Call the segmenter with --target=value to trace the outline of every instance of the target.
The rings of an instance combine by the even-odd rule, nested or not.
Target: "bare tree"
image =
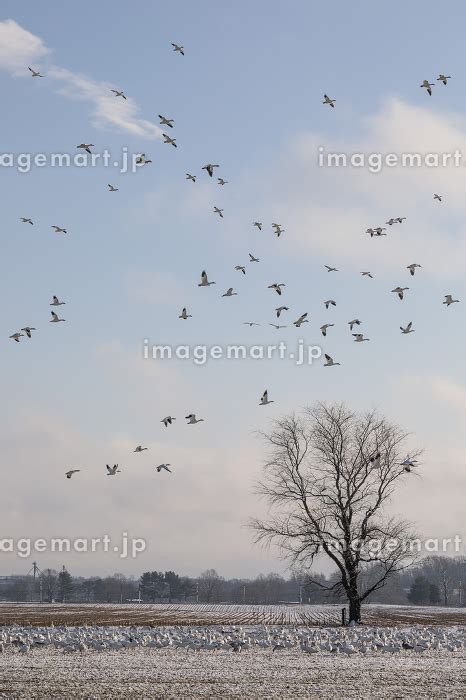
[[[324,554],[336,565],[337,574],[335,584],[326,586],[316,579],[314,583],[338,594],[344,593],[348,599],[350,621],[360,621],[361,604],[370,594],[382,587],[393,574],[409,565],[416,555],[409,543],[413,535],[408,522],[388,516],[385,509],[396,485],[416,467],[404,465],[407,434],[373,411],[360,416],[340,404],[328,406],[321,403],[305,410],[304,416],[287,416],[275,422],[271,431],[263,435],[271,451],[264,468],[264,478],[258,485],[258,492],[268,500],[270,516],[267,520],[253,520],[251,524],[256,534],[256,541],[277,544],[294,566],[309,570],[317,554]],[[362,575],[368,567],[374,567],[376,576],[365,586]],[[414,462],[419,453],[411,454]]]

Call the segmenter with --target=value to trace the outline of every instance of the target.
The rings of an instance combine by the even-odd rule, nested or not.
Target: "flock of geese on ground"
[[[0,630],[0,653],[20,653],[25,654],[42,649],[53,648],[62,653],[119,651],[144,648],[158,650],[166,649],[191,651],[234,652],[261,651],[280,652],[299,650],[307,654],[317,654],[374,655],[380,653],[423,653],[429,651],[460,652],[466,647],[466,632],[465,628],[439,627],[382,628],[375,627],[317,628],[259,626],[255,627],[189,627],[177,626],[169,627],[85,626],[32,627],[10,626]]]
[[[366,232],[372,238],[387,236],[387,227],[402,224],[406,217],[390,217],[384,226],[369,227]],[[355,326],[359,328],[362,322],[357,318],[348,321],[349,329],[356,343],[367,342],[371,340],[360,332],[352,332]],[[31,326],[25,326],[9,337],[18,344],[23,337],[31,338],[36,328]],[[203,269],[198,287],[211,287],[217,282],[209,280],[207,272]],[[267,287],[281,297],[286,284],[282,282],[274,282]],[[403,300],[410,287],[397,285],[391,292]],[[308,312],[304,312],[291,324],[297,328],[309,322]],[[159,124],[173,130],[175,120],[159,114]],[[209,163],[201,167],[211,179],[214,175],[215,169],[220,168],[219,164]],[[198,417],[193,412],[185,417],[189,426],[205,421]],[[274,401],[269,399],[268,390],[264,390],[258,405],[263,406],[270,405]],[[106,464],[107,476],[114,476],[121,471],[118,464],[111,466]],[[401,334],[406,335],[414,332],[413,322],[409,321],[405,326],[400,326]],[[276,319],[280,319],[283,314],[291,310],[285,304],[275,308]],[[285,231],[281,224],[273,222],[271,226],[278,239]],[[141,166],[153,162],[143,153],[137,156],[136,163]],[[341,365],[326,353],[324,367],[333,367]],[[446,307],[459,302],[451,294],[446,294],[443,303]],[[327,336],[334,323],[326,323],[319,327],[323,337]],[[422,267],[419,263],[410,263],[406,268],[413,278],[417,269]],[[177,147],[176,139],[163,132],[164,143]],[[95,144],[83,142],[76,147],[90,153]],[[185,321],[193,317],[184,306],[178,318]],[[325,94],[323,104],[335,108],[336,100]],[[50,323],[66,322],[52,309]],[[232,286],[221,295],[226,298],[239,295]],[[425,79],[421,85],[431,95],[434,84]],[[416,464],[408,457],[402,464],[408,472]],[[169,463],[163,463],[156,467],[158,473],[164,471],[171,472]],[[128,99],[123,90],[111,89],[116,98]],[[185,51],[183,46],[172,43],[173,51],[184,56]],[[51,228],[58,234],[67,234],[67,229],[53,224]],[[50,306],[57,307],[66,304],[54,295]],[[323,301],[326,310],[336,306],[334,298]],[[167,416],[160,421],[167,427],[176,419],[172,416]],[[249,252],[249,264],[260,264],[260,259]],[[39,71],[28,67],[33,78],[46,77]],[[223,219],[225,210],[214,205],[213,212]],[[233,269],[246,276],[246,266],[237,264]],[[451,77],[441,73],[437,80],[445,85]],[[70,469],[65,474],[68,480],[81,470],[77,469]],[[324,265],[328,273],[339,273],[338,268],[328,265]],[[365,270],[360,272],[363,277],[373,279],[374,275],[371,271]],[[186,180],[196,183],[197,175],[186,173]],[[33,225],[34,221],[29,217],[21,217],[20,222]],[[263,228],[263,223],[255,220],[252,225],[261,232]],[[278,323],[268,323],[277,330],[289,327]],[[118,192],[120,188],[108,183],[108,192]],[[242,323],[250,327],[262,325],[254,321],[246,321]],[[218,177],[217,182],[222,187],[229,183],[224,178]],[[442,196],[434,192],[433,199],[442,203]],[[142,452],[149,448],[138,446],[133,452]],[[377,462],[377,455],[371,459],[380,467],[380,454]]]

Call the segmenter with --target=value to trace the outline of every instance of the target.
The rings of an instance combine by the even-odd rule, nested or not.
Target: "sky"
[[[254,490],[266,454],[259,434],[274,419],[320,400],[343,401],[354,410],[377,409],[411,433],[412,446],[423,448],[422,477],[406,481],[389,508],[413,521],[427,538],[463,534],[466,453],[462,438],[466,417],[465,304],[441,305],[446,293],[466,302],[466,170],[451,167],[385,168],[374,174],[366,168],[319,168],[318,147],[344,153],[466,152],[463,3],[446,2],[439,22],[438,7],[419,2],[370,3],[188,2],[17,3],[5,1],[0,26],[0,87],[2,98],[2,154],[77,153],[77,143],[92,143],[96,152],[145,154],[153,163],[126,174],[113,167],[35,167],[23,174],[13,167],[0,166],[3,223],[0,279],[2,339],[0,433],[2,447],[1,538],[109,537],[119,542],[123,533],[147,540],[147,550],[134,559],[115,553],[39,553],[23,559],[15,553],[0,555],[0,573],[26,573],[35,558],[41,568],[66,566],[73,574],[138,573],[147,569],[172,570],[193,576],[210,567],[227,577],[287,570],[277,551],[254,546],[247,519],[267,512]],[[201,367],[188,360],[144,360],[144,342],[177,345],[273,344],[282,339],[293,348],[299,338],[330,353],[342,366],[324,369],[322,360],[298,367],[292,360],[209,360]],[[285,326],[308,311],[310,324],[278,330],[269,326],[280,303],[291,308],[280,320]],[[173,117],[177,148],[164,144],[157,114]],[[399,215],[407,219],[373,240],[364,231]],[[369,343],[354,344],[346,322],[359,317]],[[65,323],[49,324],[51,299],[54,294],[67,303],[58,310]],[[28,324],[38,330],[15,344],[8,336]],[[410,288],[402,303],[389,291],[398,285]],[[121,474],[107,478],[104,464],[120,463]],[[286,283],[282,298],[266,287],[275,281]],[[217,285],[198,288],[203,268]],[[174,473],[156,474],[155,465],[169,461]],[[403,337],[398,328],[413,320],[415,333]],[[183,417],[193,412],[205,422],[187,426]],[[434,83],[432,98],[419,86],[425,78]],[[325,340],[318,331],[322,323],[335,323]],[[178,420],[166,430],[160,420],[169,413]],[[286,231],[277,239],[270,223],[279,221]],[[423,265],[412,278],[405,267],[414,261]],[[265,387],[275,403],[258,406]],[[446,87],[435,80],[440,72],[453,76]],[[220,164],[211,180],[201,166]],[[322,104],[324,92],[336,100],[334,109]],[[185,46],[185,56],[172,51],[171,41]],[[71,481],[63,477],[67,469],[82,469]],[[226,299],[221,296],[232,285],[239,295]],[[67,228],[67,235],[53,233],[52,224]],[[124,90],[127,100],[115,97],[110,89]],[[335,298],[337,306],[326,311],[323,302]],[[132,453],[139,443],[150,448],[141,454]],[[192,319],[177,318],[185,305]],[[186,172],[198,175],[195,184],[185,179]],[[324,264],[338,267],[339,273],[327,273]],[[225,210],[222,220],[213,211],[214,205]],[[46,77],[32,78],[28,65]],[[34,226],[22,223],[19,217],[32,217]],[[249,265],[249,251],[261,260]],[[246,265],[245,276],[234,265]],[[375,278],[360,277],[368,269]]]

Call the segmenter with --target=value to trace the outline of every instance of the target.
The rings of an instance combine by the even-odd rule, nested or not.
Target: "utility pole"
[[[245,604],[246,600],[246,587],[247,586],[243,585],[243,604]]]
[[[197,580],[196,585],[196,603],[199,603],[199,583]]]
[[[28,575],[32,572],[33,578],[33,590],[32,595],[35,596],[36,586],[36,580],[39,580],[39,588],[40,602],[42,602],[42,579],[41,575],[42,573],[38,566],[36,562],[34,561],[31,569],[29,570]]]

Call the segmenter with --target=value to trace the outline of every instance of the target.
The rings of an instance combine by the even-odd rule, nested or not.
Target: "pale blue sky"
[[[0,50],[0,88],[2,96],[2,152],[76,152],[75,145],[84,140],[118,155],[122,147],[151,156],[153,163],[133,174],[121,175],[111,168],[37,168],[25,175],[0,167],[3,228],[0,270],[3,405],[1,410],[4,484],[0,498],[3,536],[89,536],[126,531],[149,540],[148,552],[135,562],[80,555],[66,561],[75,573],[170,568],[192,575],[210,566],[229,576],[284,569],[276,555],[255,549],[243,524],[264,508],[250,492],[264,455],[254,432],[267,427],[267,419],[320,399],[343,400],[357,409],[376,406],[414,433],[414,443],[425,447],[425,480],[410,483],[393,508],[417,520],[427,536],[447,536],[460,532],[465,458],[461,437],[466,408],[464,304],[445,309],[441,302],[447,292],[466,302],[465,173],[461,170],[394,170],[377,175],[351,169],[336,171],[317,169],[317,147],[351,150],[466,150],[463,4],[437,5],[414,2],[407,4],[276,2],[125,3],[117,0],[97,3],[3,2],[3,18],[19,24],[17,44]],[[336,322],[323,346],[342,366],[334,369],[296,367],[290,362],[209,362],[207,367],[142,361],[142,339],[163,343],[271,343],[279,340],[321,343],[320,324]],[[174,118],[178,149],[95,118],[93,102],[72,95],[78,75],[97,90],[120,88],[135,102],[139,118],[158,124],[157,113]],[[268,325],[281,302],[291,308],[286,324],[307,310],[312,323],[278,332]],[[408,217],[385,238],[371,241],[363,232],[395,215]],[[353,345],[346,321],[358,316],[371,343]],[[64,324],[49,325],[51,295],[65,299]],[[454,76],[449,86],[435,85],[432,99],[419,87],[424,77],[434,82],[440,71]],[[222,189],[200,169],[207,162],[219,163],[227,185]],[[26,323],[39,329],[33,339],[16,344],[7,337]],[[35,54],[21,29],[39,38],[50,53]],[[124,472],[115,479],[105,477],[105,462],[119,461]],[[243,276],[233,266],[248,263],[248,251],[262,259]],[[21,571],[28,564],[5,556],[0,569]],[[206,290],[196,287],[204,267],[217,285]],[[389,292],[397,284],[412,287],[402,303]],[[182,417],[194,410],[206,423],[186,427]],[[276,402],[265,409],[256,405],[265,387]],[[174,475],[154,474],[154,464],[172,462]],[[288,284],[282,299],[266,287],[274,281]],[[402,338],[397,327],[413,320],[417,332]],[[63,557],[42,554],[41,565],[60,566]],[[158,421],[169,412],[179,420],[167,431]],[[279,220],[287,231],[278,240],[269,223]],[[66,468],[83,469],[71,483],[62,479]],[[321,104],[325,91],[338,101],[334,110]],[[412,261],[424,265],[412,279],[405,268]],[[47,76],[32,80],[26,67],[32,64]],[[171,41],[185,45],[185,57],[172,53]],[[67,238],[52,233],[52,223],[68,228]],[[237,298],[220,298],[229,285],[239,290]],[[185,323],[177,318],[183,305],[194,317]],[[336,298],[337,308],[326,313],[322,301]],[[131,453],[140,442],[151,448],[140,456]],[[212,214],[213,205],[225,208],[224,221]],[[341,272],[329,276],[322,265],[334,264]],[[374,281],[359,277],[362,269],[372,269]],[[65,80],[51,76],[63,68],[71,72]],[[263,323],[259,329],[242,326],[247,319]],[[196,184],[184,180],[186,171],[199,175]],[[251,226],[254,219],[265,222],[262,233]],[[35,226],[21,224],[20,216],[31,216]],[[445,196],[441,205],[431,197],[438,190]],[[120,191],[107,193],[109,181]]]

